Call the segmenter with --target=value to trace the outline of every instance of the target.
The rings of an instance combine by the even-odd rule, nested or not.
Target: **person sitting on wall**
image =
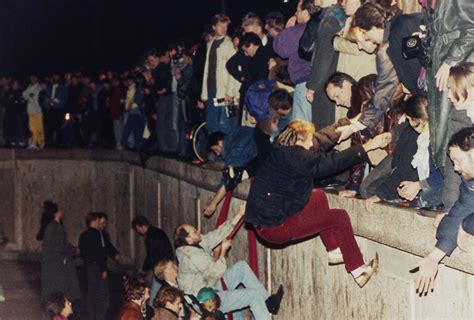
[[[454,165],[454,170],[462,176],[462,184],[460,190],[460,194],[458,199],[447,215],[443,216],[439,215],[442,219],[438,226],[436,233],[437,242],[434,249],[426,256],[411,267],[412,270],[418,269],[419,272],[416,281],[416,290],[420,296],[425,295],[434,289],[434,284],[438,271],[439,264],[446,255],[450,255],[456,249],[460,226],[467,226],[462,222],[469,223],[470,219],[464,220],[473,212],[474,204],[474,127],[469,127],[460,130],[452,136],[448,146],[448,153]]]
[[[283,294],[283,290],[281,286],[276,294],[270,295],[258,279],[245,261],[240,261],[227,269],[226,255],[231,246],[231,240],[226,239],[244,215],[244,207],[241,206],[240,211],[233,219],[227,221],[214,231],[201,235],[200,231],[191,225],[184,224],[177,227],[175,233],[175,241],[176,253],[179,263],[178,283],[181,289],[188,294],[197,295],[200,289],[204,287],[215,288],[222,302],[221,311],[226,313],[250,307],[255,319],[263,320],[272,318],[270,313],[274,314],[278,313],[279,308]],[[213,256],[213,249],[220,245],[221,247],[220,255],[216,261]],[[224,290],[221,278],[225,283],[228,289]],[[244,285],[244,289],[236,289],[240,284]]]
[[[320,233],[329,253],[329,264],[336,264],[345,263],[347,271],[351,273],[359,286],[363,287],[378,268],[378,256],[366,265],[354,236],[349,216],[345,210],[335,209],[329,209],[327,198],[323,190],[313,190],[313,179],[320,178],[339,172],[361,162],[368,160],[367,151],[385,147],[390,142],[390,134],[380,135],[361,146],[357,146],[340,152],[321,153],[321,146],[315,146],[314,141],[318,142],[315,129],[313,124],[302,120],[293,120],[279,136],[273,146],[272,152],[255,177],[248,195],[245,221],[254,226],[257,234],[264,240],[272,244],[287,244],[296,240],[301,240]],[[332,140],[333,145],[337,142],[338,134]]]

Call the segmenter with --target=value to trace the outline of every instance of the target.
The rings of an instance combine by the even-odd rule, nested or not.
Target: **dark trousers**
[[[261,227],[256,228],[256,231],[261,238],[271,243],[278,244],[282,244],[297,240],[301,240],[319,234],[325,245],[327,250],[330,251],[340,248],[344,260],[346,271],[351,272],[364,264],[363,258],[358,245],[355,239],[350,219],[348,214],[345,210],[339,209],[330,209],[326,195],[323,190],[314,189],[310,199],[304,208],[299,212],[288,218],[279,226],[265,228]]]
[[[102,279],[101,274],[102,273],[99,266],[93,265],[95,266],[87,266],[86,269],[88,287],[87,294],[87,306],[88,310],[89,320],[105,320],[107,311],[109,306],[109,292],[108,279]]]

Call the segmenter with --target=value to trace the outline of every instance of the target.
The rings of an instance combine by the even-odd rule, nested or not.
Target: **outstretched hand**
[[[239,211],[235,217],[234,217],[232,221],[232,225],[237,225],[241,219],[245,214],[246,205],[245,204],[241,204],[239,207]]]
[[[428,256],[418,261],[418,262],[411,266],[410,270],[419,269],[418,274],[416,281],[415,287],[416,291],[420,296],[425,295],[430,291],[434,291],[434,283],[436,276],[438,272],[439,263],[430,257]]]
[[[347,126],[343,126],[336,128],[336,132],[337,132],[341,133],[340,138],[339,136],[338,143],[348,139],[354,133],[352,129],[349,125],[345,125]]]
[[[217,206],[215,204],[211,203],[210,204],[206,206],[203,210],[203,213],[205,217],[211,217],[214,213],[216,209]]]

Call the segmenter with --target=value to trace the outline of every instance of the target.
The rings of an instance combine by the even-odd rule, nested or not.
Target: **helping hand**
[[[430,257],[428,256],[416,263],[417,264],[412,265],[411,270],[418,268],[419,269],[419,273],[417,278],[415,287],[416,291],[420,296],[424,294],[425,296],[429,291],[433,291],[434,287],[434,283],[438,270],[439,263]]]
[[[410,201],[413,201],[417,196],[421,189],[420,183],[417,181],[402,181],[397,189],[397,191],[400,197]]]
[[[353,133],[352,128],[348,125],[344,126],[343,126],[336,128],[336,132],[340,132],[341,134],[339,138],[338,143],[339,143],[343,141],[348,139]]]

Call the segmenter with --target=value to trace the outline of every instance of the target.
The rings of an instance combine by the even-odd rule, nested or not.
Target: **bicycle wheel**
[[[208,156],[207,143],[208,133],[206,125],[206,122],[202,122],[199,126],[195,128],[191,134],[192,145],[194,154],[200,161],[204,162],[207,160]]]

